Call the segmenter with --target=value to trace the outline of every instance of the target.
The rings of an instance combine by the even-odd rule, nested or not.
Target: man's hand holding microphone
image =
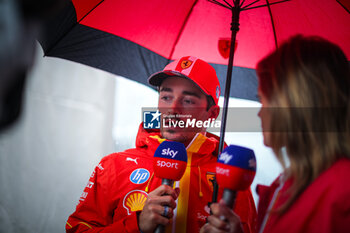
[[[186,169],[187,161],[187,154],[185,146],[182,143],[170,141],[165,141],[159,145],[159,146],[155,152],[153,164],[155,176],[162,179],[162,185],[156,189],[149,193],[148,197],[142,210],[138,217],[139,229],[144,233],[148,233],[153,232],[160,233],[164,232],[165,227],[173,216],[173,211],[176,207],[176,201],[180,192],[179,188],[173,189],[173,182],[181,179]]]

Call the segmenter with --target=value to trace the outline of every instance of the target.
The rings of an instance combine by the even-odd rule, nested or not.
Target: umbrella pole
[[[224,139],[226,126],[227,116],[228,107],[230,95],[230,91],[232,75],[234,56],[234,51],[236,40],[236,35],[239,30],[239,15],[241,10],[240,5],[240,0],[234,0],[234,5],[231,9],[232,13],[231,32],[231,41],[229,58],[225,89],[224,98],[223,111],[222,116],[220,133],[219,150],[219,155],[222,151],[224,146]],[[217,195],[218,189],[217,185],[215,186],[214,187],[213,198],[212,202],[217,202]]]

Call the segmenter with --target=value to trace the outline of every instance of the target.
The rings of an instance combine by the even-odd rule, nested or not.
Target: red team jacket
[[[69,233],[74,232],[139,232],[137,221],[136,212],[142,210],[148,193],[157,188],[161,184],[161,180],[153,175],[153,158],[155,150],[164,139],[161,139],[159,131],[149,131],[140,126],[136,141],[136,148],[109,155],[103,158],[93,172],[74,212],[68,219],[65,230]],[[166,232],[198,232],[205,223],[210,211],[208,205],[211,201],[213,188],[211,180],[215,174],[215,167],[217,159],[218,140],[216,136],[207,133],[207,137],[199,133],[191,144],[187,147],[188,159],[187,167],[183,178],[175,184],[180,188],[180,193],[172,222],[166,227]],[[242,220],[245,233],[255,232],[256,212],[254,201],[250,190],[238,193],[234,210]],[[219,190],[219,199],[223,191]]]
[[[299,197],[283,215],[279,215],[275,213],[267,214],[268,205],[273,205],[276,209],[283,204],[288,196],[287,190],[292,184],[292,180],[287,180],[284,184],[277,180],[269,187],[265,186],[258,186],[259,199],[258,214],[258,218],[259,232],[270,233],[345,233],[350,232],[350,187],[349,183],[350,173],[350,159],[341,159],[334,164],[330,168],[325,171],[308,186]],[[279,186],[281,190],[278,192]]]

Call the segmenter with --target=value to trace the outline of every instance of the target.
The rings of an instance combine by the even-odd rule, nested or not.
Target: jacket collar
[[[197,134],[187,148],[187,151],[195,154],[199,156],[203,155],[214,154],[216,157],[218,153],[219,137],[208,132],[207,131],[206,135],[201,134]],[[138,133],[136,139],[136,148],[148,148],[153,154],[159,144],[166,140],[161,137],[159,130],[153,129],[144,129],[142,122],[139,127]]]

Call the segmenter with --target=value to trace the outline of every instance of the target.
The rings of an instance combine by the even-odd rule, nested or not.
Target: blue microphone
[[[224,149],[222,153],[218,157],[216,169],[216,175],[217,181],[219,185],[224,188],[223,197],[224,202],[225,200],[226,205],[232,208],[234,204],[236,193],[236,191],[245,190],[249,188],[255,176],[256,170],[256,160],[255,156],[254,151],[248,148],[243,147],[234,145],[230,145]]]
[[[159,145],[154,154],[153,166],[154,170],[154,175],[157,177],[162,179],[162,185],[167,185],[173,187],[174,181],[180,180],[184,173],[186,169],[187,163],[187,152],[185,147],[183,143],[171,141],[164,141]],[[165,231],[165,225],[158,225],[154,233],[161,233]]]

